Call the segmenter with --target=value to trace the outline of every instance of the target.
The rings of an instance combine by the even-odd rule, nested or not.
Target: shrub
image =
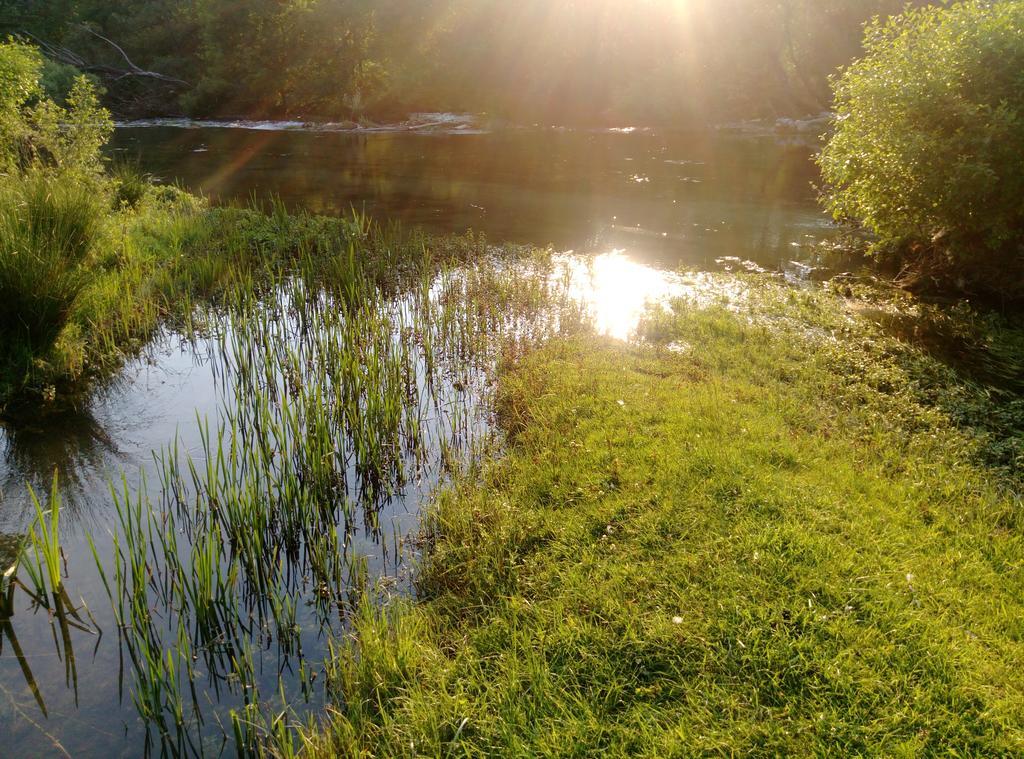
[[[27,45],[11,41],[6,43],[0,43],[0,173],[14,170],[26,159],[30,129],[26,115],[28,107],[43,94],[39,79],[43,66],[42,57],[37,50]]]
[[[1024,296],[1024,93],[1024,1],[985,2],[976,0],[949,6],[911,10],[885,21],[877,19],[866,27],[866,55],[834,80],[837,119],[835,131],[819,159],[827,187],[824,200],[836,219],[857,221],[878,235],[874,253],[898,263],[907,283],[937,285],[1014,298]]]
[[[67,89],[61,106],[47,96],[43,78],[48,68],[38,50],[24,43],[11,40],[0,44],[0,173],[13,174],[25,171],[43,169],[77,174],[81,177],[99,177],[103,167],[101,149],[111,134],[113,127],[109,112],[100,106],[95,86],[87,76],[79,75],[61,85]],[[70,75],[66,68],[61,75],[67,80]]]

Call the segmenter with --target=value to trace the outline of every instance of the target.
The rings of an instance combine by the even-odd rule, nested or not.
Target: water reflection
[[[591,257],[567,255],[559,257],[560,268],[555,275],[567,277],[571,295],[583,305],[597,333],[619,340],[631,339],[650,306],[665,305],[675,298],[683,298],[698,305],[707,306],[715,302],[734,302],[743,295],[737,280],[708,271],[668,271],[639,262],[622,250],[613,251]],[[721,259],[720,265],[728,272],[732,260]],[[751,262],[743,262],[750,266],[757,266]]]
[[[44,421],[22,421],[5,425],[0,432],[0,523],[10,525],[26,525],[31,504],[25,495],[29,484],[37,491],[45,491],[55,471],[60,473],[62,488],[71,497],[65,502],[70,516],[74,520],[81,503],[74,495],[86,489],[97,473],[104,471],[110,462],[126,460],[115,441],[90,410],[88,408],[48,418]]]
[[[24,531],[34,515],[27,488],[28,484],[38,493],[48,493],[54,473],[58,471],[63,506],[61,531],[79,534],[82,529],[105,530],[110,523],[110,501],[109,482],[119,480],[123,471],[134,484],[141,470],[150,468],[152,452],[174,438],[180,424],[192,422],[195,413],[208,413],[215,408],[216,395],[209,378],[208,355],[199,347],[183,343],[174,335],[158,336],[145,354],[129,364],[113,382],[95,392],[88,405],[71,412],[42,419],[24,419],[15,424],[0,425],[0,529],[15,532]]]
[[[627,340],[635,330],[648,305],[663,302],[674,296],[684,294],[684,284],[680,276],[639,263],[629,258],[621,249],[590,258],[566,257],[562,259],[569,279],[571,294],[584,304],[592,319],[595,328],[599,333],[621,340]]]

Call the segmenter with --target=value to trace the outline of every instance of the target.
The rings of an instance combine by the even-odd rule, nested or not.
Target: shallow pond
[[[330,300],[296,310],[293,291],[265,307],[275,313],[259,335],[231,342],[242,329],[228,320],[210,336],[192,340],[167,332],[77,414],[0,431],[0,560],[5,558],[35,518],[27,482],[43,497],[56,469],[60,476],[67,603],[40,609],[26,592],[13,593],[13,609],[0,609],[0,745],[6,755],[135,756],[163,745],[133,701],[140,689],[85,535],[91,535],[111,583],[118,510],[141,495],[144,512],[176,513],[168,501],[216,503],[222,493],[307,487],[308,470],[278,471],[274,456],[249,460],[244,446],[231,446],[230,430],[279,423],[278,447],[309,467],[295,432],[322,423],[325,435],[345,438],[326,474],[338,477],[341,507],[315,532],[300,536],[301,551],[275,546],[292,570],[278,600],[293,604],[285,615],[299,632],[286,646],[281,639],[281,611],[250,607],[254,581],[244,568],[239,595],[251,625],[244,631],[251,674],[217,671],[216,645],[206,642],[178,689],[203,706],[203,725],[191,724],[187,742],[162,747],[187,753],[234,753],[229,709],[240,710],[256,691],[272,702],[280,691],[298,718],[319,712],[327,696],[315,681],[329,640],[343,637],[346,624],[344,589],[370,578],[380,593],[410,592],[408,539],[416,532],[419,510],[454,455],[468,455],[487,436],[486,372],[451,366],[434,377],[436,359],[427,345],[452,352],[454,337],[439,326],[432,339],[417,332],[449,300],[438,283],[418,300],[380,304],[380,313],[396,329],[365,363],[393,366],[394,375],[374,382],[402,384],[402,409],[372,411],[395,422],[395,438],[382,443],[352,420],[309,419],[323,398],[306,396],[302,376],[353,339],[339,321],[322,343],[300,328],[303,312],[318,322],[335,309]],[[485,231],[491,239],[543,244],[600,254],[590,262],[564,258],[557,277],[605,333],[624,339],[648,299],[701,289],[701,276],[673,277],[661,272],[681,266],[708,270],[742,260],[777,270],[806,257],[808,244],[833,233],[814,203],[811,147],[723,134],[679,135],[541,130],[454,134],[352,133],[152,126],[117,130],[113,150],[139,158],[144,170],[222,201],[279,196],[290,206],[341,214],[353,206],[377,216],[442,232]],[[159,594],[155,581],[146,591],[159,644],[173,646],[182,610]],[[344,550],[336,588],[312,566],[309,546],[323,537]],[[368,496],[361,435],[391,451],[388,472],[371,480],[389,493]],[[240,383],[249,349],[259,345],[268,374],[256,385]],[[179,514],[171,529],[177,535],[212,534]],[[209,485],[209,464],[230,447],[220,474],[222,492]],[[341,396],[349,376],[312,377]],[[357,407],[366,414],[366,398],[394,396],[359,386]],[[270,482],[250,479],[258,464],[274,474]],[[198,559],[187,546],[177,550],[186,565]],[[277,408],[285,396],[294,400],[290,417]],[[200,476],[187,475],[191,459]]]

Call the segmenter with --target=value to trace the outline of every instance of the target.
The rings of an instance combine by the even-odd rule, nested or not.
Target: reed
[[[61,500],[57,473],[54,473],[48,506],[44,508],[34,490],[29,485],[29,495],[35,511],[35,519],[28,532],[26,554],[23,558],[22,564],[28,574],[38,600],[48,607],[51,602],[55,602],[63,586],[62,560],[63,556],[60,545],[60,522]]]

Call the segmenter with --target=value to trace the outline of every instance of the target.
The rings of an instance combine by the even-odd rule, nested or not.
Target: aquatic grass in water
[[[76,704],[78,696],[78,672],[72,638],[72,629],[98,638],[102,634],[84,601],[77,607],[72,601],[65,586],[66,564],[60,541],[60,515],[62,507],[58,477],[55,472],[48,502],[45,507],[30,486],[29,493],[35,512],[35,521],[29,526],[27,537],[18,540],[13,563],[3,569],[0,579],[0,651],[6,638],[19,664],[26,684],[42,714],[48,716],[46,704],[29,662],[22,649],[12,623],[16,605],[15,593],[20,587],[31,600],[31,611],[43,611],[48,615],[56,656],[63,663],[66,687],[74,693]],[[27,575],[28,585],[19,578],[20,569]]]
[[[419,266],[418,261],[430,249],[438,261],[470,260],[487,249],[484,240],[471,236],[443,240],[374,224],[362,213],[339,219],[287,213],[278,202],[267,215],[254,208],[209,208],[204,201],[171,186],[150,187],[144,195],[109,212],[108,195],[120,186],[117,179],[104,189],[80,182],[58,182],[32,177],[0,183],[0,327],[8,336],[8,355],[0,370],[0,413],[15,416],[23,406],[38,413],[39,404],[60,406],[84,397],[93,381],[108,377],[141,350],[162,324],[191,328],[196,306],[218,305],[234,289],[249,286],[254,296],[300,269],[314,272],[321,285],[336,278],[337,288],[358,289],[348,278],[357,269],[346,259],[359,253],[359,275],[386,289]]]
[[[123,486],[112,493],[120,518],[109,594],[132,675],[132,700],[151,730],[153,745],[170,752],[201,753],[227,734],[242,752],[267,739],[285,747],[304,702],[316,701],[302,644],[312,636],[343,634],[375,585],[370,578],[401,570],[404,536],[380,517],[395,504],[425,498],[437,484],[481,455],[489,436],[489,379],[502,354],[583,323],[579,308],[553,276],[549,252],[518,262],[485,259],[471,264],[408,270],[380,284],[372,258],[365,260],[350,247],[325,257],[303,254],[294,274],[266,272],[255,278],[239,278],[217,307],[200,316],[207,336],[193,335],[210,357],[222,404],[215,419],[198,419],[200,450],[189,454],[174,443],[156,454],[159,482],[155,499]],[[257,694],[270,648],[279,667],[278,693]],[[289,669],[305,673],[297,683]],[[325,271],[337,277],[322,284]]]
[[[56,599],[63,587],[62,568],[63,555],[61,551],[59,526],[60,520],[61,500],[57,472],[53,479],[48,507],[45,511],[34,491],[29,485],[29,493],[35,511],[36,519],[29,529],[26,548],[22,563],[32,582],[37,597],[41,603],[48,606],[51,598]]]

